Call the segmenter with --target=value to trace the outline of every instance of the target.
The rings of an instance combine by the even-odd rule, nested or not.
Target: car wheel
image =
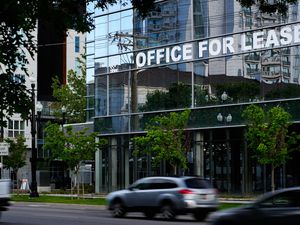
[[[174,219],[176,215],[172,205],[170,204],[164,204],[161,208],[161,215],[163,219],[168,220],[172,220]]]
[[[205,212],[198,212],[200,211],[196,212],[193,214],[195,219],[195,220],[200,221],[205,221],[203,220],[207,217],[207,213]]]
[[[120,218],[125,216],[126,212],[125,207],[123,205],[121,201],[117,201],[113,203],[112,210],[112,215],[116,218]]]
[[[146,210],[145,212],[144,210],[144,214],[146,218],[151,219],[154,217],[155,217],[156,213],[155,212],[150,210]]]

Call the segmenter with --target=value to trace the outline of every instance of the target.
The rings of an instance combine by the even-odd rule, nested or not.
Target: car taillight
[[[190,194],[194,193],[193,192],[192,190],[186,189],[181,189],[180,191],[179,189],[179,193],[183,195]]]

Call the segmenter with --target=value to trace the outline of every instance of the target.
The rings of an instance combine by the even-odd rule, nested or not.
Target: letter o
[[[221,41],[217,39],[214,39],[210,41],[209,44],[209,51],[210,55],[215,56],[219,54],[220,54],[222,46],[221,43]]]
[[[141,52],[137,54],[136,57],[136,64],[138,68],[145,66],[146,62],[146,54],[142,52]]]

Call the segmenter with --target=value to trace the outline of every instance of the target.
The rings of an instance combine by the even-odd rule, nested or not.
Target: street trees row
[[[271,165],[271,188],[275,191],[275,169],[280,166],[284,165],[290,157],[291,152],[299,150],[300,135],[294,132],[289,131],[291,123],[291,115],[279,106],[273,107],[268,110],[256,105],[249,105],[243,112],[243,116],[247,125],[246,138],[252,156],[256,159],[260,165]],[[173,174],[176,174],[178,168],[187,169],[187,156],[186,154],[190,147],[185,144],[187,140],[184,131],[189,121],[190,110],[186,110],[181,113],[173,112],[167,115],[157,116],[150,121],[146,127],[144,136],[139,136],[132,139],[136,148],[135,153],[137,155],[144,154],[153,157],[153,164],[157,165],[164,160],[173,168]]]

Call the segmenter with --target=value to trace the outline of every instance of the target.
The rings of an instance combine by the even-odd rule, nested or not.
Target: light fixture
[[[228,94],[224,91],[221,96],[222,101],[226,101],[228,98]]]
[[[226,115],[228,116],[222,117],[224,116],[220,113],[218,113],[217,118],[218,121],[221,122],[225,122],[229,123],[232,122],[232,118],[233,119],[231,114]]]
[[[61,108],[62,113],[66,113],[66,108],[67,107],[63,106]]]
[[[230,123],[232,120],[232,115],[230,114],[228,114],[226,118],[226,122]]]
[[[218,121],[221,122],[223,121],[223,117],[221,113],[218,113],[217,118]]]
[[[38,101],[36,105],[36,109],[37,113],[41,113],[43,109],[43,104],[42,106],[41,102]]]

